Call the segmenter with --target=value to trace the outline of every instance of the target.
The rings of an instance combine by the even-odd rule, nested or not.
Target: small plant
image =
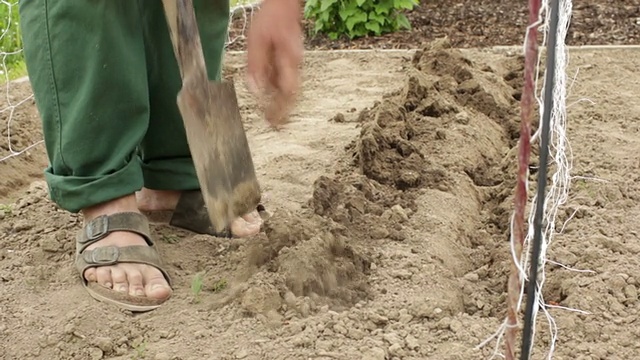
[[[147,343],[146,342],[142,342],[137,346],[135,348],[136,354],[134,357],[134,359],[144,359],[145,357],[146,347]]]
[[[199,297],[203,287],[203,281],[204,275],[202,272],[198,272],[194,277],[191,284],[191,290],[194,297],[193,300],[194,304],[199,302]]]
[[[402,11],[411,10],[419,4],[419,0],[306,0],[304,11],[305,18],[315,20],[314,33],[326,33],[330,39],[337,39],[342,35],[346,35],[351,39],[368,35],[379,35],[404,29],[411,29],[410,23]]]
[[[0,213],[1,213],[6,216],[11,216],[12,214],[12,209],[11,205],[1,204],[0,205]]]
[[[223,290],[227,287],[228,283],[226,279],[220,279],[220,280],[216,282],[213,286],[212,291],[215,293],[219,292]]]
[[[173,235],[163,235],[160,239],[167,243],[172,244],[178,243],[179,241],[178,237]]]

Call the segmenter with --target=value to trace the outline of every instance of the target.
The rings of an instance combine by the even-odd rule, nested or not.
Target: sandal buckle
[[[101,215],[92,220],[86,225],[85,230],[86,241],[93,241],[98,240],[108,234],[109,230],[109,219],[107,215]]]
[[[99,265],[103,266],[116,264],[120,256],[120,252],[118,247],[114,246],[105,246],[96,248],[90,251],[85,252],[83,255],[85,262],[92,265]]]

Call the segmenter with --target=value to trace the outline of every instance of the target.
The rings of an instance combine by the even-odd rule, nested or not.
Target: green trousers
[[[72,212],[133,193],[143,187],[162,190],[193,190],[199,187],[183,124],[176,102],[181,80],[162,6],[162,0],[20,0],[19,7],[26,63],[38,110],[42,119],[44,138],[49,161],[45,174],[51,199],[60,207]],[[229,15],[229,0],[194,0],[196,12],[210,79],[219,80]]]

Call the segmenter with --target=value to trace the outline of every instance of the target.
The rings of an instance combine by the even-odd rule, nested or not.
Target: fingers
[[[300,71],[299,67],[302,61],[302,42],[292,37],[284,37],[279,39],[275,46],[278,49],[277,54],[274,54],[273,59],[275,66],[275,74],[276,88],[286,96],[290,98],[297,92],[299,85]]]
[[[292,20],[298,16],[298,11],[288,8],[282,8],[282,3],[271,3],[263,8],[253,21],[249,33],[247,47],[248,52],[247,79],[248,88],[257,97],[260,104],[266,103],[265,112],[265,118],[273,127],[285,123],[290,109],[295,102],[295,98],[299,87],[299,67],[302,61],[303,45],[301,30],[298,22]],[[274,16],[282,20],[280,21],[274,20]],[[283,15],[284,10],[291,13]]]
[[[282,56],[276,56],[275,59],[274,81],[273,86],[275,91],[271,100],[271,103],[267,109],[266,114],[267,121],[273,125],[280,125],[286,123],[291,108],[295,102],[297,93],[299,86],[299,65],[301,61],[301,57],[295,44],[285,41],[281,44],[282,52]]]
[[[268,63],[266,56],[271,45],[268,41],[265,41],[265,35],[260,32],[258,23],[255,28],[252,23],[249,30],[249,34],[247,42],[247,51],[248,55],[247,62],[247,82],[250,91],[256,95],[260,94],[266,85],[268,70]]]
[[[273,93],[268,104],[267,105],[265,111],[265,119],[270,125],[275,126],[283,125],[288,122],[288,112],[290,101],[286,95],[280,91],[276,90]]]

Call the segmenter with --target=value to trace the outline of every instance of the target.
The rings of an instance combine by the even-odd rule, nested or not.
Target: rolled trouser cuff
[[[48,167],[45,171],[45,176],[49,189],[50,198],[61,208],[71,212],[76,213],[85,208],[93,206],[125,196],[133,194],[142,188],[143,184],[143,174],[138,156],[132,156],[130,160],[121,169],[109,174],[90,177],[64,176],[57,175],[52,172],[52,168]]]
[[[179,158],[163,160],[153,160],[151,163],[142,163],[142,170],[145,188],[156,190],[177,190],[181,191],[196,190],[200,188],[192,159],[186,158]]]

